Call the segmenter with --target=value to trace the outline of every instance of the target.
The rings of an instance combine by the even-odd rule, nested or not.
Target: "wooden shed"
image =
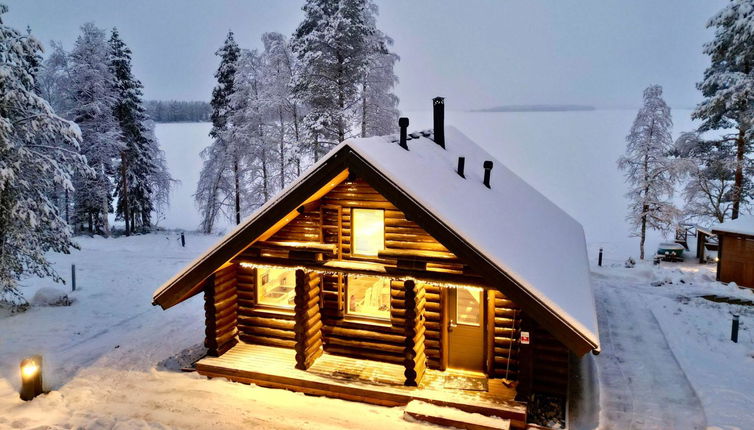
[[[404,121],[401,136],[354,139],[341,143],[292,184],[155,292],[153,303],[167,309],[201,292],[204,296],[208,355],[195,365],[199,373],[254,384],[385,405],[399,405],[418,400],[509,419],[514,427],[524,427],[527,403],[535,394],[567,399],[570,358],[599,350],[596,319],[582,226],[456,129],[443,127],[443,99],[435,99],[435,129],[407,134]]]
[[[718,256],[717,279],[722,282],[734,282],[739,285],[754,288],[754,216],[744,216],[734,220],[728,221],[717,225],[712,228],[712,233],[718,236]]]

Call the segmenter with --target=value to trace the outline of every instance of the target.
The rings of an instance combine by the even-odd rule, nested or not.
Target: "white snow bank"
[[[419,401],[411,401],[405,408],[405,412],[411,416],[415,417],[416,415],[430,417],[434,417],[474,425],[479,427],[497,429],[508,429],[510,426],[510,420],[504,419],[497,417],[490,417],[475,413],[470,413],[454,408],[440,406],[425,402]]]
[[[30,302],[32,306],[68,306],[71,304],[71,300],[66,292],[58,288],[48,287],[43,287],[36,291]]]

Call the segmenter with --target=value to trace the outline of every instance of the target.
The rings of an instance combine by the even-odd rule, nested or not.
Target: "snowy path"
[[[701,403],[672,352],[654,315],[647,306],[641,294],[624,285],[617,287],[603,281],[596,281],[595,287],[602,352],[597,358],[601,389],[601,428],[626,430],[671,429],[686,430],[706,428],[706,421]]]

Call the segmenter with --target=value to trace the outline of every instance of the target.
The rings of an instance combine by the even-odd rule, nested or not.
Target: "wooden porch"
[[[516,393],[515,388],[508,388],[499,379],[487,379],[484,375],[452,370],[442,371],[427,369],[419,387],[404,387],[404,366],[323,353],[306,371],[295,368],[295,350],[240,342],[220,357],[206,357],[195,363],[198,373],[211,377],[222,377],[239,382],[274,388],[282,388],[313,395],[319,395],[387,406],[403,406],[414,400],[453,407],[469,412],[509,419],[514,428],[524,428],[526,417],[526,404],[514,400]],[[452,388],[463,384],[467,382],[465,389]]]

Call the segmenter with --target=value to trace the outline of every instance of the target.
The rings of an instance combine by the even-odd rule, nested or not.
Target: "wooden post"
[[[76,268],[75,264],[72,264],[71,267],[71,277],[72,291],[75,291],[76,289]]]
[[[185,247],[185,237],[183,232],[181,232],[181,243],[182,247]]]
[[[449,362],[449,335],[448,331],[450,322],[449,321],[449,309],[448,288],[440,288],[440,308],[441,312],[440,331],[440,370],[446,370]]]
[[[425,340],[424,329],[424,310],[426,301],[424,289],[417,286],[414,281],[408,280],[404,282],[405,317],[404,372],[405,380],[404,385],[409,386],[419,386],[420,383],[426,369],[426,358],[424,340]]]
[[[598,262],[598,266],[602,267],[603,255],[603,248],[600,248],[599,251]]]
[[[738,341],[739,321],[739,315],[733,315],[731,334],[731,340],[735,343],[739,342]]]
[[[495,341],[494,337],[495,319],[495,291],[491,290],[485,290],[484,292],[486,299],[486,310],[485,314],[486,328],[486,334],[485,338],[486,348],[486,371],[489,377],[494,379],[495,368],[494,370],[495,359]]]
[[[320,309],[321,291],[321,275],[315,272],[308,272],[298,269],[296,273],[295,302],[295,318],[294,329],[295,335],[296,369],[307,370],[323,352],[321,313]]]

